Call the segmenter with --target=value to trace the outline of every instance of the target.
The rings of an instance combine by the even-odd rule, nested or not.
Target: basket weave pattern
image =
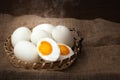
[[[74,45],[72,49],[73,49],[74,53],[74,55],[66,59],[57,61],[55,62],[47,63],[43,60],[40,58],[39,57],[39,62],[31,63],[20,60],[16,58],[13,52],[13,48],[11,42],[11,36],[8,37],[4,44],[4,48],[9,61],[11,61],[9,62],[13,64],[12,65],[18,68],[33,69],[39,70],[43,69],[48,70],[61,70],[65,69],[71,65],[76,59],[78,55],[79,53],[80,55],[80,52],[81,46],[79,45],[81,41],[80,34],[80,32],[75,30],[74,28],[69,30],[73,33],[74,39]]]

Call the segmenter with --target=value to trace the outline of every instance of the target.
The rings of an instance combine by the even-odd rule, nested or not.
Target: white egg
[[[40,24],[35,27],[35,29],[34,27],[32,31],[34,32],[39,30],[43,30],[49,33],[52,33],[52,31],[54,28],[55,27],[51,24],[50,24],[44,23],[46,24]]]
[[[64,44],[60,44],[60,42],[58,45],[60,49],[60,55],[59,60],[63,60],[72,56],[73,54],[74,56],[74,53],[72,49],[68,46]]]
[[[38,45],[36,44],[38,43],[40,39],[44,38],[48,38],[46,37],[51,38],[52,38],[51,34],[48,33],[48,32],[41,30],[37,31],[32,32],[31,36],[31,40],[34,44]]]
[[[30,62],[30,63],[35,62],[37,62],[39,55],[38,57],[37,49],[34,44],[27,41],[22,41],[18,43],[17,43],[14,48],[14,53],[17,58],[23,61]]]
[[[52,62],[57,61],[60,55],[60,50],[56,42],[50,38],[45,38],[41,39],[37,45],[37,49],[39,56],[47,62]]]
[[[17,28],[13,33],[11,36],[11,42],[14,47],[15,45],[15,44],[21,41],[29,41],[30,39],[31,31],[26,27],[19,27],[21,28]]]
[[[69,29],[67,27],[59,25],[60,26],[56,26],[56,28],[54,28],[52,32],[52,36],[55,41],[59,43],[63,43],[69,45],[67,46],[73,47],[74,41],[73,36]]]

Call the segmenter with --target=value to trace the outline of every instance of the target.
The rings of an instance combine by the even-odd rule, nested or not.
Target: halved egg
[[[63,60],[72,56],[73,54],[74,56],[74,53],[72,49],[68,46],[65,44],[59,43],[58,45],[60,49],[60,55],[59,60]]]
[[[37,45],[37,49],[39,56],[43,59],[48,62],[52,62],[57,61],[60,55],[60,50],[56,42],[50,38],[44,38],[40,40]]]

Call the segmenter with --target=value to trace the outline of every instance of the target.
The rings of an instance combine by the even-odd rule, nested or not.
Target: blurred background
[[[64,18],[68,17],[70,18],[85,19],[89,19],[102,18],[113,21],[118,22],[120,22],[120,7],[119,0],[0,0],[0,13],[1,13],[11,14],[17,16],[25,14],[33,14],[38,15],[42,17],[57,17],[57,18],[59,17],[63,18],[64,16]]]

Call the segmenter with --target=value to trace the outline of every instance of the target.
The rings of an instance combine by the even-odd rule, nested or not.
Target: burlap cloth
[[[102,19],[86,20],[81,20],[69,18],[42,18],[38,16],[32,15],[26,15],[15,17],[12,16],[7,14],[0,14],[0,80],[10,80],[17,79],[15,80],[22,79],[28,80],[30,79],[32,80],[41,79],[47,80],[48,79],[52,80],[57,79],[71,79],[69,80],[82,79],[120,79],[120,34],[120,23],[117,23]],[[80,36],[84,39],[82,43],[83,45],[81,54],[78,57],[74,64],[71,65],[68,69],[61,71],[44,71],[28,70],[16,68],[11,65],[6,57],[4,50],[3,44],[7,37],[12,34],[12,33],[17,27],[24,26],[31,28],[41,23],[52,23],[50,24],[56,25],[61,24],[71,28],[75,28],[80,31],[82,35]]]

